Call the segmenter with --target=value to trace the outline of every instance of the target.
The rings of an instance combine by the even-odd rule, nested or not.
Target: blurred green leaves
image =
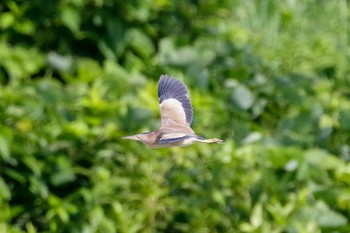
[[[1,62],[0,67],[1,69],[7,71],[1,76],[0,81],[3,82],[10,81],[15,83],[20,81],[24,79],[28,79],[29,78],[41,69],[43,68],[44,62],[44,58],[42,54],[35,48],[30,48],[28,52],[28,48],[21,46],[17,46],[13,48],[7,44],[3,41],[0,41],[0,48],[1,52],[0,57]],[[8,80],[5,78],[8,77]]]

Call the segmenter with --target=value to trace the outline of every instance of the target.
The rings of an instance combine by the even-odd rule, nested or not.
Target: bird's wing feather
[[[193,114],[192,105],[190,99],[189,92],[187,88],[184,83],[179,80],[172,78],[167,75],[162,75],[159,82],[158,87],[158,94],[160,107],[161,117],[161,127],[172,125],[180,125],[189,127],[192,121]]]
[[[159,140],[159,144],[175,143],[192,137],[194,136],[186,135],[182,135],[184,136],[174,137],[166,138],[162,138]]]

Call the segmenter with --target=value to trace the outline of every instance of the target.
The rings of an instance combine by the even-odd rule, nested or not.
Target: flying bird
[[[209,143],[221,143],[224,141],[216,138],[210,139],[206,139],[200,136],[196,135],[190,126],[192,122],[193,115],[193,111],[191,102],[189,92],[185,84],[181,81],[167,75],[161,75],[158,86],[158,92],[161,120],[161,128],[155,131],[122,137],[124,139],[129,139],[143,142],[144,144],[153,148],[157,148],[179,146],[187,146],[193,144],[194,142]]]

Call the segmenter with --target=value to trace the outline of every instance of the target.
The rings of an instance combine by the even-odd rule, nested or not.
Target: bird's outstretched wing
[[[160,107],[161,119],[161,128],[176,125],[184,127],[189,127],[192,121],[193,115],[192,105],[190,99],[189,91],[183,82],[167,75],[161,75],[160,80],[158,86],[158,94]]]

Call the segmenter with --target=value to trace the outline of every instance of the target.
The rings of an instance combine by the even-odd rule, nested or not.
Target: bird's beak
[[[126,136],[120,138],[125,139],[140,141],[139,137],[137,135],[134,135],[130,136]]]

